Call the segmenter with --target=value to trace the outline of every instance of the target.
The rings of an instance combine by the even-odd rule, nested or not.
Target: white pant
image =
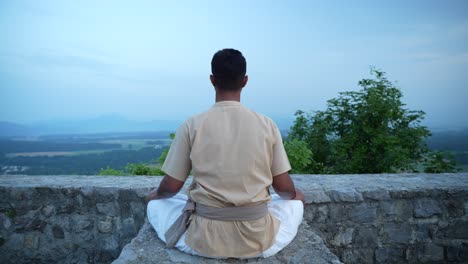
[[[295,200],[283,200],[278,195],[272,194],[272,200],[268,205],[269,210],[281,223],[273,245],[257,257],[268,257],[273,256],[289,244],[297,234],[298,227],[302,221],[303,215],[303,206],[301,201]],[[178,194],[172,198],[166,199],[152,200],[148,203],[147,210],[147,215],[149,221],[156,231],[160,239],[165,242],[165,233],[181,214],[187,200],[187,196],[183,194]],[[195,255],[205,256],[191,249],[185,242],[185,235],[184,233],[177,243],[176,248],[183,252]]]

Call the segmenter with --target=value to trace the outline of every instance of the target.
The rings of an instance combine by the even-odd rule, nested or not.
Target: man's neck
[[[226,101],[235,101],[240,102],[240,92],[217,92],[216,95],[215,101],[217,102]]]

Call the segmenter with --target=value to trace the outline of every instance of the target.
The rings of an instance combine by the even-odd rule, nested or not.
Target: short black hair
[[[212,59],[211,64],[211,68],[215,81],[215,85],[218,89],[234,91],[240,89],[244,78],[246,73],[246,61],[244,57],[240,51],[233,49],[222,49],[215,53]]]

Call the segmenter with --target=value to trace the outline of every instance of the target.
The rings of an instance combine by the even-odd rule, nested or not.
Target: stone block
[[[342,204],[338,203],[330,203],[329,206],[329,219],[330,221],[335,223],[344,221],[348,219],[348,207]]]
[[[450,223],[449,224],[445,229],[441,230],[442,233],[444,237],[450,238],[461,239],[468,239],[468,221],[457,220]]]
[[[367,203],[360,203],[360,204],[352,206],[350,212],[350,220],[357,223],[366,223],[375,221],[377,217],[377,210],[375,206],[370,205]]]
[[[380,247],[375,250],[375,257],[376,263],[405,263],[405,252],[403,248],[395,247]]]
[[[111,233],[112,231],[112,226],[113,228],[112,221],[112,217],[108,216],[107,216],[105,220],[101,221],[98,221],[97,226],[99,232],[102,233]]]
[[[444,250],[442,246],[437,245],[433,243],[429,243],[427,244],[421,245],[417,247],[417,257],[420,262],[431,262],[440,261],[444,260]]]
[[[446,251],[447,261],[453,262],[457,262],[461,263],[468,262],[468,243],[461,243],[452,245],[446,247]]]
[[[26,233],[24,237],[24,242],[23,244],[24,248],[31,249],[38,249],[39,245],[39,235],[35,233]]]
[[[345,263],[373,263],[374,261],[374,251],[371,249],[362,248],[358,248],[356,249],[344,249],[340,259]]]
[[[369,190],[361,192],[364,198],[365,198],[378,201],[385,200],[389,200],[391,199],[390,195],[388,191],[383,189],[380,189],[376,190]]]
[[[449,200],[444,200],[443,203],[444,206],[447,210],[448,216],[454,218],[460,217],[464,215],[464,204],[463,200],[459,199],[453,199]]]
[[[133,201],[136,202],[143,202],[144,200],[138,196],[134,190],[130,189],[119,189],[118,192],[118,199],[119,203],[126,201],[129,202]]]
[[[378,246],[379,242],[378,234],[378,230],[377,229],[373,227],[363,226],[358,226],[354,232],[353,245],[355,247],[373,248]]]
[[[85,197],[89,199],[94,199],[95,197],[95,188],[92,186],[84,186],[79,188],[81,192],[81,194]]]
[[[76,188],[61,188],[61,192],[65,197],[65,199],[72,199],[76,197],[77,195],[81,193],[81,190]]]
[[[434,226],[431,224],[417,224],[414,231],[414,237],[416,242],[426,242],[431,240],[431,226]]]
[[[94,224],[93,217],[90,217],[86,215],[74,214],[71,217],[71,222],[73,223],[73,227],[76,233],[85,232],[88,230],[91,230],[94,226]]]
[[[304,219],[311,222],[316,223],[324,223],[328,221],[329,216],[329,212],[328,205],[324,204],[309,204],[305,206],[304,215]]]
[[[146,214],[146,207],[144,203],[140,202],[130,202],[131,211],[134,219],[138,219],[139,221],[141,218],[141,222],[142,224]]]
[[[100,243],[99,245],[101,250],[116,251],[119,249],[119,245],[117,239],[113,236],[100,236],[99,239]],[[118,252],[117,253],[118,255]]]
[[[412,229],[410,225],[409,224],[387,223],[383,228],[384,241],[387,243],[395,243],[408,244],[411,242],[412,238]]]
[[[32,218],[23,218],[25,217],[21,218],[15,219],[15,228],[16,232],[29,232],[34,230],[38,230],[42,232],[47,225],[47,222],[46,222],[38,217]]]
[[[307,203],[326,203],[331,202],[331,200],[329,196],[322,190],[313,190],[309,191],[305,191],[304,193],[305,197]]]
[[[338,231],[330,242],[330,244],[337,246],[339,246],[348,245],[352,243],[352,241],[354,229],[353,227],[348,227],[346,228],[340,228],[339,231]]]
[[[329,195],[333,201],[338,202],[356,202],[363,201],[363,198],[361,194],[354,189],[350,188],[337,188],[329,191]]]
[[[42,213],[45,217],[49,217],[53,215],[54,213],[55,215],[56,210],[55,206],[51,205],[48,205],[43,208],[42,209]]]
[[[5,230],[9,230],[12,225],[12,221],[11,223],[10,217],[9,217],[5,214],[4,213],[0,213],[0,221],[1,227]]]
[[[75,211],[75,205],[73,201],[74,200],[65,200],[64,203],[57,208],[57,213],[60,214],[69,214]]]
[[[118,200],[119,196],[119,188],[111,187],[100,187],[98,188],[94,188],[94,192],[95,200],[97,203],[103,203],[112,202]]]
[[[9,237],[4,237],[5,241],[3,247],[13,249],[19,249],[23,247],[24,243],[24,238],[25,238],[24,234],[13,233],[8,236]]]
[[[117,216],[118,212],[117,206],[112,202],[108,202],[110,203],[97,203],[96,206],[98,212],[109,216]]]
[[[138,197],[144,199],[148,195],[152,188],[134,188],[136,189],[132,189]]]
[[[436,200],[429,198],[419,198],[421,199],[416,199],[414,203],[414,216],[417,217],[429,217],[433,215],[440,214],[442,213],[442,210],[439,204]]]
[[[53,227],[52,225],[52,231],[54,238],[61,239],[63,239],[65,237],[63,229],[59,226],[58,225],[54,225]]]
[[[122,224],[120,232],[122,238],[130,238],[134,237],[137,233],[137,226],[136,228],[135,222],[133,218],[127,218],[122,221]]]
[[[409,220],[412,216],[413,208],[411,202],[406,200],[400,199],[398,200],[388,201],[384,201],[380,203],[380,207],[379,209],[382,214],[382,217],[384,221],[390,221],[405,222]]]

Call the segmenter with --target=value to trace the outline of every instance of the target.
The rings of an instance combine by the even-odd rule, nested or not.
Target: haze
[[[340,91],[358,90],[357,81],[368,76],[370,65],[386,72],[389,79],[397,82],[410,109],[426,111],[426,124],[432,127],[459,127],[468,124],[466,101],[468,97],[468,6],[467,1],[203,1],[0,1],[0,120],[26,124],[40,120],[90,118],[111,114],[134,120],[181,120],[207,109],[214,103],[214,93],[209,81],[211,56],[218,50],[224,48],[238,48],[247,59],[249,82],[244,91],[242,101],[247,107],[276,118],[292,118],[296,110],[324,110],[327,100],[337,96]]]

